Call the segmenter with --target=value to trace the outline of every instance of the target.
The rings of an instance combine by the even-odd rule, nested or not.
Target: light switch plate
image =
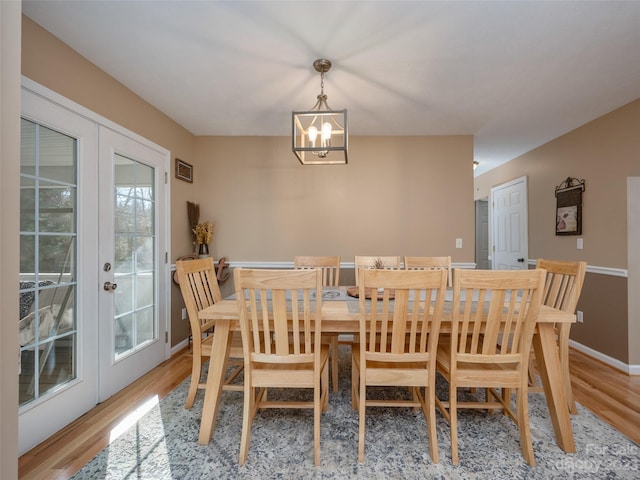
[[[462,247],[462,238],[456,238],[456,248],[461,249]]]
[[[583,249],[583,238],[577,238],[577,249]]]

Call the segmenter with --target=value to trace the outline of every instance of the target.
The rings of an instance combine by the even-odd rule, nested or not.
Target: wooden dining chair
[[[401,256],[354,256],[355,281],[355,285],[359,287],[359,271],[361,268],[370,269],[399,269],[401,266]]]
[[[322,280],[323,286],[339,287],[340,269],[341,260],[339,256],[294,256],[294,268],[299,269],[303,269],[320,268],[322,272]],[[338,345],[339,335],[336,333],[323,334],[323,341],[326,339],[331,345],[330,355],[332,388],[334,392],[338,391],[338,381],[339,374],[338,370],[339,366]]]
[[[404,256],[404,269],[445,269],[447,272],[447,286],[452,288],[452,279],[451,256],[434,256],[430,257],[418,256]]]
[[[176,260],[176,273],[182,295],[186,308],[193,340],[193,356],[191,380],[185,405],[186,408],[192,408],[198,389],[204,389],[206,385],[200,382],[203,356],[211,358],[213,337],[212,331],[215,321],[199,321],[198,312],[222,299],[212,257],[192,260]],[[235,367],[225,380],[223,390],[243,391],[242,384],[232,384],[233,381],[243,369],[243,354],[241,336],[234,331],[229,356],[231,365]]]
[[[559,261],[543,259],[537,259],[536,268],[542,268],[546,270],[546,276],[542,304],[571,313],[575,313],[582,288],[586,271],[586,261]],[[569,365],[569,339],[571,324],[566,322],[555,326],[562,372],[569,411],[573,414],[577,414],[577,409],[571,385]],[[532,351],[529,371],[530,391],[539,393],[544,391],[537,380],[537,374],[535,368],[535,356]]]
[[[421,407],[427,426],[430,453],[434,463],[438,463],[438,450],[435,413],[435,378],[438,337],[444,304],[447,277],[445,270],[384,270],[372,269],[361,271],[359,290],[360,325],[359,330],[360,343],[353,346],[352,361],[352,406],[359,411],[359,438],[358,461],[364,462],[365,430],[365,412],[367,407]],[[404,400],[367,398],[367,388],[375,386],[408,387],[413,398]],[[367,291],[372,292],[371,300],[367,300]],[[421,388],[426,389],[423,397]]]
[[[259,408],[312,408],[314,412],[314,465],[320,465],[320,421],[322,410],[328,410],[328,363],[329,345],[322,344],[320,336],[322,295],[311,296],[313,292],[322,292],[322,274],[320,270],[293,270],[241,269],[234,269],[234,278],[238,310],[244,350],[244,398],[243,419],[239,460],[241,466],[247,460],[252,422]],[[274,388],[313,389],[313,401],[284,401],[274,400]],[[268,400],[265,394],[267,388],[271,388]]]
[[[451,323],[451,334],[446,342],[440,342],[437,357],[437,369],[449,383],[449,401],[435,400],[450,425],[452,464],[458,464],[458,446],[457,425],[459,408],[490,409],[501,409],[515,421],[520,433],[520,444],[524,457],[531,467],[535,465],[528,414],[528,363],[534,329],[541,303],[545,271],[540,269],[519,271],[473,270],[457,269],[454,275],[454,292]],[[459,387],[486,388],[486,401],[458,401],[457,395]],[[516,412],[512,410],[511,397],[504,399],[498,388],[516,390]]]

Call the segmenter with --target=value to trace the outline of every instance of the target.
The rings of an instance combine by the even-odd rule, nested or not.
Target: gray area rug
[[[365,464],[357,463],[358,415],[351,407],[350,348],[340,346],[340,392],[330,394],[330,407],[321,420],[321,467],[313,466],[312,410],[267,410],[258,413],[253,425],[248,461],[243,467],[237,463],[242,419],[242,392],[224,392],[215,433],[209,445],[203,446],[197,443],[203,395],[200,391],[191,411],[184,408],[188,379],[157,404],[150,403],[149,411],[78,472],[73,479],[292,479],[323,478],[396,479],[636,479],[640,478],[640,447],[579,405],[579,414],[571,418],[578,453],[566,454],[557,446],[544,397],[539,394],[530,394],[530,417],[536,466],[531,469],[522,457],[517,426],[504,415],[461,409],[459,417],[459,466],[451,465],[449,428],[441,413],[437,413],[440,463],[434,465],[428,452],[426,425],[421,410],[398,408],[371,408],[367,410]],[[407,390],[400,389],[386,394],[404,395]],[[439,389],[446,392],[446,383],[440,378]],[[272,398],[280,392],[270,391]]]

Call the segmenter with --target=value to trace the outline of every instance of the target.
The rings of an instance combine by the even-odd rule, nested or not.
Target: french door
[[[20,248],[20,322],[19,454],[24,453],[167,358],[169,273],[166,260],[168,248],[168,188],[166,181],[169,157],[165,150],[115,125],[103,126],[101,117],[36,85],[36,92],[23,87],[22,102]]]
[[[99,300],[100,376],[100,402],[129,384],[165,359],[167,329],[159,313],[166,311],[167,286],[162,284],[166,247],[164,239],[165,225],[165,156],[160,152],[105,127],[100,127],[100,173],[101,183],[99,209],[99,217],[113,220],[100,223],[99,230],[100,245],[99,252],[100,295]]]

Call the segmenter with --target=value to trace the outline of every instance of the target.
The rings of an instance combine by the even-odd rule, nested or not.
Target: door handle
[[[105,291],[111,291],[116,290],[117,286],[117,284],[116,283],[112,283],[107,281],[107,282],[104,283],[103,287]]]
[[[522,263],[524,262],[524,258],[518,258],[517,261],[518,262]]]

